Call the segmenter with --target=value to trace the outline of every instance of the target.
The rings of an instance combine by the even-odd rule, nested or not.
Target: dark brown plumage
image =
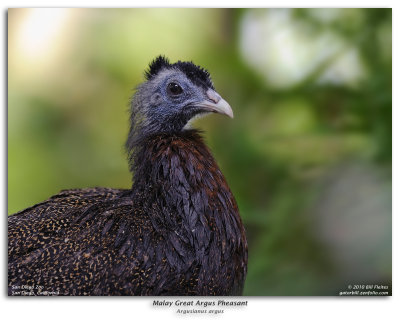
[[[247,242],[236,202],[221,172],[197,130],[184,128],[188,122],[178,118],[182,115],[187,118],[187,110],[193,106],[193,115],[206,112],[226,112],[227,106],[215,97],[208,74],[193,64],[181,63],[184,67],[169,64],[165,58],[158,58],[153,64],[144,88],[139,87],[132,104],[131,129],[127,144],[133,176],[132,189],[126,190],[99,188],[76,190],[65,190],[45,201],[9,217],[8,283],[10,296],[16,293],[21,286],[41,286],[45,290],[55,292],[61,295],[238,295],[242,293],[247,267]],[[212,96],[213,105],[187,102],[188,97],[177,98],[174,93],[150,90],[159,86],[160,82],[170,87],[171,79],[182,88],[183,92],[198,90],[197,95]],[[163,120],[152,119],[155,106],[147,102],[146,97],[160,94],[166,102],[158,104],[157,112],[168,114],[168,127]],[[193,72],[186,76],[190,70],[196,70],[203,76],[197,77]],[[171,108],[176,108],[175,117],[170,117]]]

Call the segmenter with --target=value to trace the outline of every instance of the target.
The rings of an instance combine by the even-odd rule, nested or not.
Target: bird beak
[[[206,93],[207,97],[207,99],[202,101],[198,104],[195,105],[202,107],[208,111],[214,112],[226,115],[233,119],[233,113],[232,109],[230,106],[218,93],[211,89],[208,89]]]

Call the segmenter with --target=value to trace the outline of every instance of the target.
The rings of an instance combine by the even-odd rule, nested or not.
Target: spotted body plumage
[[[43,202],[9,217],[8,270],[9,294],[13,295],[19,286],[38,286],[61,295],[238,295],[242,293],[247,267],[247,245],[244,228],[240,218],[237,205],[225,179],[198,131],[180,129],[144,131],[133,121],[127,144],[133,180],[132,188],[127,190],[100,188],[65,190]],[[158,66],[157,70],[153,68],[152,79],[164,66]]]

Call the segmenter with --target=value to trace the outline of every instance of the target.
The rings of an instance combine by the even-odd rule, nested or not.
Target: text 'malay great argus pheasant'
[[[43,202],[8,217],[8,295],[21,295],[21,288],[34,287],[34,294],[91,295],[238,295],[242,293],[247,267],[247,241],[237,205],[224,177],[198,131],[189,128],[188,122],[197,116],[214,112],[233,117],[232,107],[215,91],[208,72],[190,62],[171,63],[164,57],[160,56],[151,63],[146,73],[146,81],[138,86],[131,103],[130,131],[126,145],[133,179],[132,188],[127,190],[103,188],[65,190]]]

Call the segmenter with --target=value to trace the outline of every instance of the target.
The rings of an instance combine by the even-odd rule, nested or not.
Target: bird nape
[[[198,131],[189,128],[190,119],[213,112],[233,116],[232,108],[215,90],[209,74],[206,70],[189,62],[170,63],[165,57],[160,56],[151,63],[145,74],[147,80],[138,86],[131,103],[130,129],[126,145],[133,179],[132,188],[127,190],[103,188],[64,190],[45,201],[8,217],[8,295],[24,295],[27,290],[36,295],[54,294],[65,295],[242,295],[247,268],[247,243],[244,229],[234,197],[224,177]]]

